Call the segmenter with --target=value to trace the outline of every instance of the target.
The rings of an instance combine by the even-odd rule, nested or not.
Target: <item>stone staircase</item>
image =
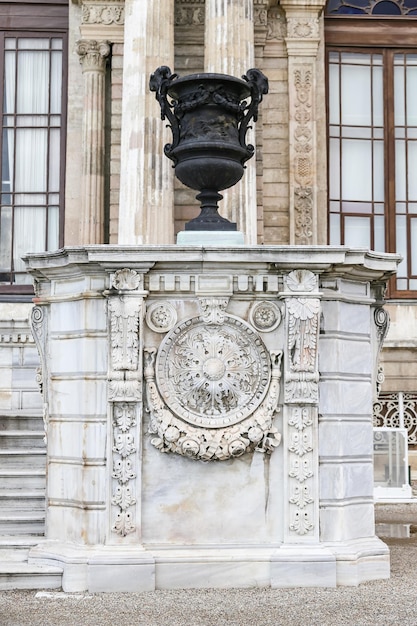
[[[16,412],[12,414],[0,416],[0,589],[26,589],[61,588],[61,569],[54,567],[34,565],[27,562],[30,548],[42,542],[45,530],[45,521],[46,447],[44,441],[43,421],[41,416],[22,412]]]

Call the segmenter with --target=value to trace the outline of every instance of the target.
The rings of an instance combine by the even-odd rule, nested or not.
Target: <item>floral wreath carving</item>
[[[201,460],[226,460],[255,450],[270,453],[279,445],[281,437],[272,423],[278,406],[280,385],[282,351],[268,353],[257,333],[241,320],[225,313],[223,324],[208,324],[201,317],[189,319],[176,326],[164,339],[157,353],[155,348],[145,349],[145,375],[147,407],[150,414],[149,433],[156,435],[150,442],[162,452],[172,452],[188,457]]]

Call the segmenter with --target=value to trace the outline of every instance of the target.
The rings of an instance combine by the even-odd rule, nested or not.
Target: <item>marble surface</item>
[[[372,442],[372,402],[378,346],[372,307],[380,305],[380,285],[395,269],[396,257],[341,248],[239,247],[230,249],[193,246],[87,247],[28,257],[27,263],[38,284],[37,306],[43,311],[37,329],[42,365],[48,441],[47,542],[32,550],[31,559],[63,567],[65,591],[137,591],[155,588],[254,586],[320,586],[351,585],[389,575],[389,550],[374,537]],[[253,355],[261,352],[269,375],[258,373]],[[238,403],[252,393],[260,394],[249,411]],[[250,447],[240,457],[239,445]]]

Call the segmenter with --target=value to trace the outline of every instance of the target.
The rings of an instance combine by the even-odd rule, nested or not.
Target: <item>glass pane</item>
[[[342,197],[347,200],[353,200],[372,201],[372,163],[371,142],[363,140],[349,140],[347,139],[342,141]]]
[[[396,203],[396,213],[399,214],[405,214],[406,212],[406,207],[407,207],[406,203]]]
[[[4,70],[5,74],[5,82],[4,105],[4,113],[15,113],[15,91],[16,87],[15,76],[15,72],[16,56],[14,52],[5,52],[5,66]]]
[[[397,127],[397,125],[404,126],[405,124],[405,96],[404,73],[404,68],[401,66],[395,66],[394,69],[394,122]],[[403,58],[403,55],[395,55],[395,59]]]
[[[5,41],[5,49],[15,49],[16,47],[16,39],[14,38],[6,38]]]
[[[417,170],[417,142],[413,141],[408,141],[408,164],[407,168],[408,190],[408,199],[411,201],[417,201],[417,178],[416,174]]]
[[[406,216],[402,215],[396,215],[396,252],[402,255],[403,259],[398,267],[397,274],[398,277],[407,277],[407,237],[406,220]]]
[[[407,125],[417,125],[417,66],[412,66],[407,68],[406,73],[407,87],[406,96],[407,118]]]
[[[372,203],[356,202],[350,202],[342,201],[342,211],[346,213],[350,213],[371,214],[372,212]]]
[[[347,125],[362,125],[369,126],[372,124],[371,111],[371,72],[370,67],[364,66],[343,65],[341,69],[341,89],[342,111],[342,124]],[[370,62],[370,55],[363,55],[364,59]]]
[[[16,271],[25,271],[25,266],[21,258],[25,253],[32,252],[39,252],[45,250],[45,229],[46,207],[26,207],[24,208],[15,208],[14,241],[13,251],[14,263]]]
[[[374,149],[374,200],[378,202],[384,202],[384,185],[385,181],[384,170],[384,146],[382,141],[376,141],[373,143]]]
[[[417,290],[417,280],[415,279],[410,279],[409,284],[409,289],[415,291]]]
[[[22,50],[24,49],[35,50],[49,50],[49,38],[18,38],[18,48]]]
[[[39,129],[20,129],[16,131],[16,162],[15,191],[20,192],[46,192],[46,174],[47,152],[47,130]]]
[[[16,206],[45,206],[46,202],[46,194],[26,193],[28,194],[15,194],[14,202]]]
[[[17,103],[17,113],[23,114],[30,113],[48,113],[49,105],[49,52],[31,52],[19,52],[18,61]]]
[[[48,211],[48,235],[47,250],[55,250],[59,248],[59,207],[50,207]]]
[[[347,64],[362,65],[369,66],[370,64],[371,55],[358,52],[345,52],[340,54],[341,62]]]
[[[342,137],[350,138],[367,139],[372,139],[372,127],[357,127],[343,126],[342,129]]]
[[[340,114],[339,81],[339,66],[334,64],[330,64],[329,67],[329,124],[340,124]]]
[[[340,147],[340,141],[337,139],[330,139],[329,144],[329,197],[332,199],[340,199],[340,157],[339,153]]]
[[[384,112],[383,108],[384,103],[383,94],[383,74],[382,67],[373,67],[373,111],[373,125],[382,127],[384,123]]]
[[[49,191],[54,192],[59,191],[60,175],[60,133],[59,129],[51,129],[50,134],[50,141],[49,164]]]
[[[13,165],[14,143],[14,131],[10,130],[3,130],[2,157],[2,191],[13,191],[12,184],[13,186]]]
[[[61,49],[62,51],[63,45],[62,39],[54,38],[51,41],[51,48],[54,49]]]
[[[61,116],[57,115],[51,115],[50,118],[50,126],[55,126],[57,127],[61,125]]]
[[[330,229],[329,241],[330,245],[341,245],[340,224],[340,214],[330,214],[329,231]]]
[[[386,251],[385,250],[385,220],[384,216],[374,216],[374,250],[382,252]]]
[[[12,226],[12,211],[11,207],[2,206],[0,212],[0,281],[9,280],[9,277],[7,278],[1,275],[10,270],[11,256]]]
[[[414,218],[410,220],[410,227],[411,233],[410,231],[411,245],[411,275],[417,275],[417,219]]]
[[[48,202],[50,205],[55,204],[59,204],[59,194],[55,193],[52,193],[48,194]]]
[[[401,201],[407,201],[406,192],[406,165],[405,142],[401,140],[396,140],[395,145],[395,180],[396,200]]]
[[[409,203],[408,206],[408,213],[413,214],[417,213],[417,203]]]
[[[353,247],[360,247],[371,248],[371,225],[370,218],[358,217],[350,217],[346,216],[344,222],[345,231],[344,234],[344,244]]]
[[[20,115],[15,118],[17,127],[48,127],[48,115],[28,115],[20,116]]]
[[[61,100],[62,78],[62,52],[53,52],[51,55],[51,73],[50,96],[50,113],[60,113],[61,109]]]

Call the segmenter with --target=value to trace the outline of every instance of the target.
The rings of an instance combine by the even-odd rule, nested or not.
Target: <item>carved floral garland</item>
[[[280,443],[280,435],[272,424],[278,406],[282,351],[276,351],[269,354],[256,331],[239,318],[226,314],[227,298],[200,298],[201,316],[188,319],[178,324],[166,335],[157,352],[156,348],[145,349],[145,374],[147,403],[150,416],[149,432],[158,436],[151,439],[151,443],[163,452],[174,452],[181,455],[202,460],[223,460],[255,450],[270,452]]]
[[[156,349],[145,349],[145,374],[147,401],[150,414],[149,433],[158,435],[150,440],[152,444],[163,452],[173,452],[188,457],[203,460],[222,460],[240,456],[246,452],[255,450],[270,453],[280,444],[281,436],[272,425],[272,421],[277,409],[279,397],[279,385],[281,374],[280,368],[282,352],[271,353],[272,361],[272,371],[271,380],[266,397],[252,415],[241,422],[230,426],[219,428],[204,428],[192,426],[176,416],[168,409],[159,392],[155,380],[155,363]]]

